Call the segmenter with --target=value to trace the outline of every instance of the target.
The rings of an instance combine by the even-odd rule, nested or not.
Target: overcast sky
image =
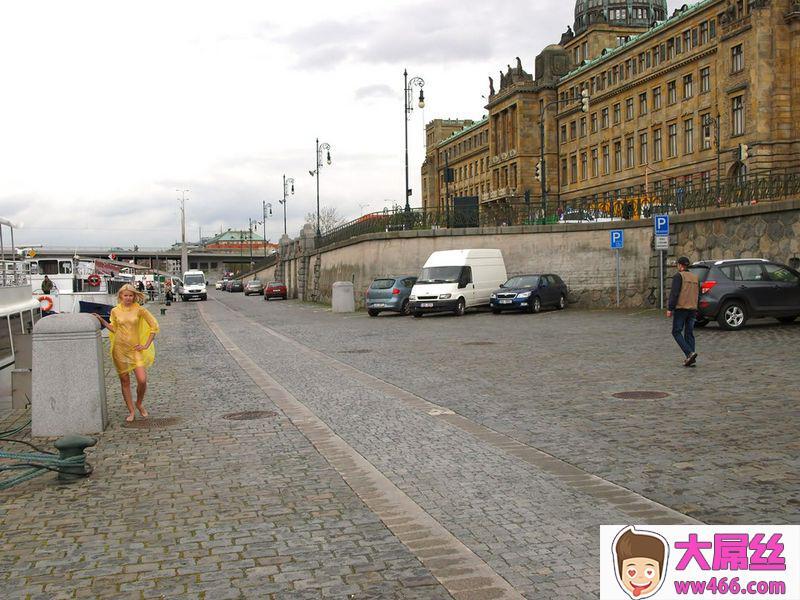
[[[393,0],[387,3],[362,0],[271,2],[263,0],[144,0],[121,2],[114,0],[5,0],[0,8],[0,216],[24,223],[17,240],[25,244],[163,246],[180,238],[177,189],[187,189],[188,239],[225,228],[246,228],[248,217],[260,218],[262,201],[272,202],[274,215],[267,225],[267,237],[276,240],[282,232],[282,174],[296,178],[296,193],[288,202],[289,233],[296,236],[307,212],[315,210],[315,181],[307,172],[315,167],[315,137],[331,144],[333,165],[321,169],[321,202],[349,218],[404,200],[403,68],[425,79],[426,108],[414,110],[409,123],[410,185],[414,191],[412,205],[420,205],[420,168],[424,153],[424,123],[434,118],[481,118],[489,79],[521,56],[525,69],[532,73],[534,56],[572,24],[574,3],[570,0]]]

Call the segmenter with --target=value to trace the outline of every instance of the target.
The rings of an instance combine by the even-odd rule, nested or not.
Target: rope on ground
[[[76,477],[88,477],[93,471],[92,467],[86,463],[86,456],[82,455],[65,458],[61,458],[52,454],[32,453],[15,453],[0,451],[0,459],[6,459],[20,461],[9,465],[0,466],[0,472],[11,471],[28,468],[26,472],[11,478],[0,481],[0,491],[27,481],[48,472],[55,472]]]
[[[29,420],[25,424],[21,426],[14,429],[9,430],[0,432],[0,439],[4,439],[21,431],[30,426],[33,421]]]

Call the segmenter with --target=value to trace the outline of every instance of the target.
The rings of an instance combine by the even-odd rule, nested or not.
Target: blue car
[[[366,306],[369,316],[375,317],[384,311],[397,312],[406,315],[410,314],[410,308],[409,297],[412,289],[417,280],[416,276],[403,276],[383,277],[374,279],[366,293]]]
[[[558,275],[550,274],[528,274],[513,277],[504,283],[500,289],[493,291],[490,297],[490,305],[493,313],[498,314],[505,310],[525,311],[531,313],[539,313],[543,307],[554,307],[558,309],[563,309],[567,307],[568,290],[566,285]]]

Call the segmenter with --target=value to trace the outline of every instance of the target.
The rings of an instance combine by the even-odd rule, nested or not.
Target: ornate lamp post
[[[266,227],[266,223],[268,216],[272,216],[272,204],[262,200],[262,222],[263,226],[264,248],[264,255],[265,261],[267,258],[267,246]]]
[[[716,148],[717,163],[716,176],[716,203],[721,204],[720,191],[721,159],[721,146],[720,123],[720,116],[718,113],[715,119],[707,114],[702,126],[709,128],[714,127],[714,141]]]
[[[327,164],[331,165],[332,161],[330,152],[331,148],[330,144],[326,143],[320,144],[318,137],[316,140],[316,170],[309,170],[309,174],[316,177],[316,192],[317,214],[317,221],[316,236],[317,238],[321,237],[320,222],[320,205],[319,182],[319,173],[323,165],[323,152],[327,152]]]
[[[404,70],[404,92],[405,140],[405,211],[410,213],[410,203],[409,199],[411,194],[409,187],[409,176],[408,139],[408,122],[413,111],[412,100],[412,92],[414,85],[420,88],[418,104],[420,108],[424,108],[425,104],[423,89],[425,82],[421,77],[414,77],[409,80],[407,70]]]
[[[287,197],[290,191],[293,196],[295,192],[294,186],[295,182],[294,178],[287,178],[285,174],[283,176],[283,199],[278,202],[283,205],[284,235],[287,235],[287,230],[286,209]]]

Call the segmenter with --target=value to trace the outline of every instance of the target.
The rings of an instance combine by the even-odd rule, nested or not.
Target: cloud
[[[363,100],[388,98],[395,99],[398,95],[398,90],[393,89],[391,86],[383,84],[375,84],[358,88],[354,94],[356,100]]]

